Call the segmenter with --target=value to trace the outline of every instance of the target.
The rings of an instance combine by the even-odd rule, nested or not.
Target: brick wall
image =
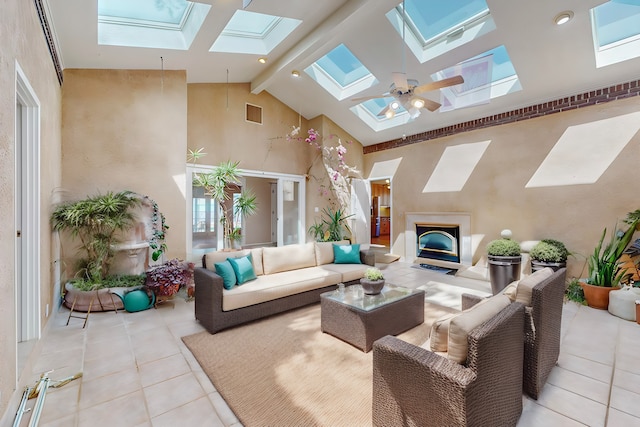
[[[409,136],[403,139],[396,139],[364,147],[364,154],[386,150],[468,131],[530,119],[547,115],[626,98],[640,95],[640,80],[633,81],[583,93],[576,95],[518,109],[503,113],[469,121]]]

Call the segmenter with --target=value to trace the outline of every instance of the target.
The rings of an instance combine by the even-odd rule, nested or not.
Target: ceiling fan
[[[392,72],[392,84],[390,85],[389,92],[384,94],[351,99],[360,102],[372,99],[391,97],[395,98],[378,115],[384,115],[388,118],[392,118],[399,107],[402,106],[407,110],[412,118],[419,116],[421,108],[425,108],[432,112],[439,108],[441,104],[430,99],[419,96],[424,93],[464,83],[464,78],[460,75],[420,85],[417,80],[411,79],[407,79],[406,72]],[[406,16],[405,1],[403,0],[402,5],[402,18],[403,22],[402,41],[402,57],[403,71],[405,68],[405,44]]]

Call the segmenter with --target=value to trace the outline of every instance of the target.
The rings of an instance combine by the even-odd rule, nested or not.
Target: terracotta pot
[[[621,289],[618,287],[607,287],[597,286],[591,285],[580,281],[580,285],[583,289],[586,301],[589,307],[606,310],[608,309],[609,301],[609,294],[611,291]]]

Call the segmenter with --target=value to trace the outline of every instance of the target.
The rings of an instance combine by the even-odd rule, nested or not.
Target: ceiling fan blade
[[[378,116],[385,116],[387,112],[390,108],[390,106],[388,105],[382,110],[381,111],[381,112],[376,115]]]
[[[405,73],[396,72],[392,72],[392,80],[394,84],[396,89],[400,90],[405,91],[408,89],[408,85],[406,75]]]
[[[424,103],[424,108],[432,112],[436,111],[441,105],[441,104],[437,102],[424,97],[416,96],[414,94],[413,98],[417,98],[423,101]]]
[[[453,77],[433,82],[427,83],[423,85],[419,86],[414,89],[414,94],[418,94],[439,89],[460,84],[464,83],[463,77],[459,75]]]
[[[376,95],[364,97],[356,98],[351,99],[351,101],[360,102],[366,101],[372,99],[385,98],[391,95],[387,94],[384,94],[382,95]]]

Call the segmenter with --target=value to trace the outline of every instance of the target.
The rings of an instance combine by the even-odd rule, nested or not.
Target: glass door
[[[281,202],[282,208],[280,218],[281,218],[282,230],[281,236],[279,235],[278,245],[286,245],[300,243],[304,243],[304,230],[302,230],[302,217],[301,212],[304,212],[304,205],[300,206],[300,182],[295,180],[287,179],[284,178],[279,180],[279,187],[278,198]],[[282,243],[279,241],[282,236]]]

